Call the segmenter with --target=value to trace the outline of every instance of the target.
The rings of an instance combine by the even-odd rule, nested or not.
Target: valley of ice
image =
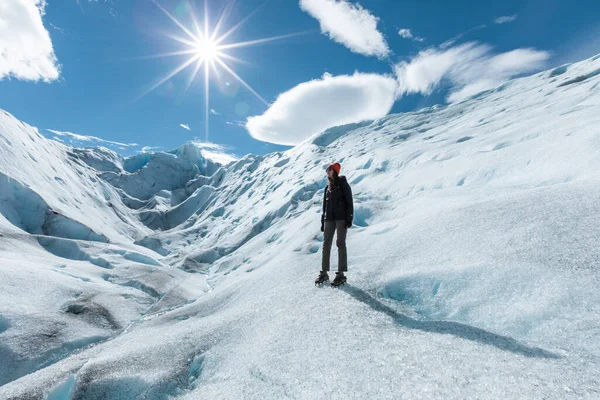
[[[460,102],[324,131],[287,151],[260,156],[249,155],[223,166],[211,161],[192,143],[169,152],[143,153],[127,159],[103,147],[78,149],[44,138],[37,129],[0,110],[0,399],[569,399],[600,399],[600,61],[598,57],[514,80]],[[355,223],[348,233],[348,284],[338,289],[313,286],[320,269],[322,239],[320,220],[326,165],[338,160],[354,192]],[[336,271],[337,252],[333,245],[331,270]]]

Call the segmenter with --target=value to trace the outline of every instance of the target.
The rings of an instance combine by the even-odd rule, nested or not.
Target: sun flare
[[[235,0],[230,1],[219,18],[217,23],[213,28],[209,23],[208,0],[204,0],[204,22],[202,27],[195,13],[192,4],[189,0],[185,0],[194,26],[187,27],[156,0],[151,1],[181,30],[180,35],[167,33],[168,37],[174,40],[184,47],[180,50],[141,58],[160,58],[165,57],[188,56],[186,60],[148,88],[137,98],[139,99],[154,90],[187,68],[191,66],[193,70],[184,89],[184,94],[188,90],[200,70],[204,69],[205,103],[205,140],[208,141],[210,109],[209,102],[209,92],[210,74],[212,70],[215,76],[219,76],[218,69],[224,70],[267,106],[270,104],[262,97],[227,64],[225,60],[240,63],[246,62],[228,54],[228,51],[236,48],[256,45],[305,34],[313,31],[301,32],[259,39],[230,43],[224,42],[260,9],[258,8],[223,34],[220,33],[222,26],[235,4]]]

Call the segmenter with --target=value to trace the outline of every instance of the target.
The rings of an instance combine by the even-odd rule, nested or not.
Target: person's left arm
[[[325,187],[324,191],[324,195],[322,205],[321,224],[321,232],[324,232],[324,225],[326,210],[326,203],[327,187]]]
[[[344,181],[344,192],[345,202],[347,206],[346,223],[346,227],[348,228],[352,225],[353,217],[353,199],[351,187],[347,181]]]

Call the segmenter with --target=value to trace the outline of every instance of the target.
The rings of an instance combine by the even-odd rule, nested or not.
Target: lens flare
[[[192,6],[189,0],[179,5],[175,12],[178,16],[188,12],[194,25],[190,27],[186,26],[172,14],[155,0],[151,1],[180,29],[180,35],[169,33],[165,35],[182,45],[184,49],[141,58],[157,58],[187,55],[188,59],[151,85],[137,99],[141,98],[165,83],[188,67],[193,69],[185,87],[186,92],[202,68],[204,73],[205,98],[205,140],[208,141],[210,108],[209,101],[210,97],[209,93],[210,71],[217,75],[220,69],[236,80],[266,106],[270,104],[262,97],[227,64],[224,60],[242,63],[247,63],[225,52],[236,48],[262,44],[314,32],[308,31],[282,35],[260,39],[248,40],[236,43],[224,43],[226,39],[236,31],[254,15],[261,8],[258,8],[223,34],[220,35],[220,30],[225,21],[235,4],[235,0],[230,1],[220,16],[216,25],[212,30],[209,21],[208,0],[204,0],[203,17],[203,26],[201,26]],[[237,114],[247,114],[249,106],[245,105],[241,111],[236,107]],[[224,83],[224,87],[229,87],[233,84],[228,80]]]

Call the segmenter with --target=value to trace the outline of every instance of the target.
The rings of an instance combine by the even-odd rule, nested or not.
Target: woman
[[[347,229],[352,225],[353,215],[353,202],[351,189],[347,181],[345,176],[339,176],[341,165],[337,162],[328,166],[326,170],[328,180],[328,184],[324,191],[323,208],[321,219],[321,230],[324,234],[322,262],[322,269],[314,284],[321,284],[329,279],[328,272],[330,268],[330,255],[334,233],[337,229],[337,239],[336,243],[338,250],[338,271],[331,285],[335,287],[342,285],[346,282],[346,277],[343,273],[347,271],[347,262],[346,237]]]

